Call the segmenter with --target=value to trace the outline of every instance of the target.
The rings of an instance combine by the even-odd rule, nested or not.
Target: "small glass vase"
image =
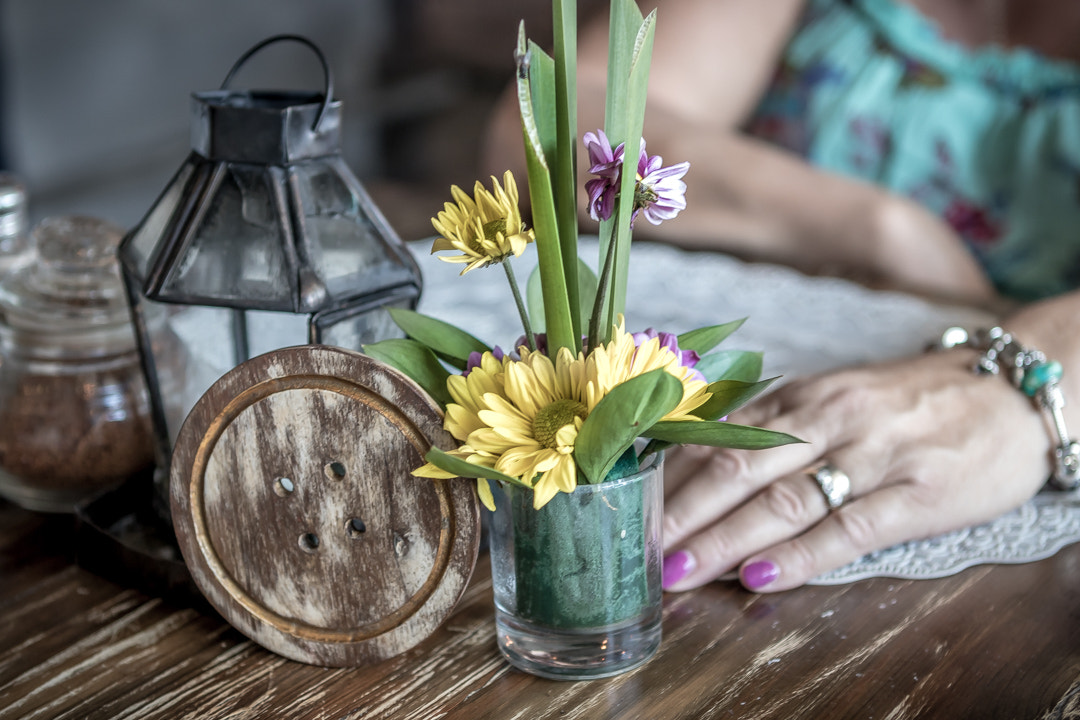
[[[559,493],[539,511],[533,508],[533,491],[508,485],[492,485],[497,509],[491,515],[490,545],[498,645],[503,655],[516,667],[530,673],[552,679],[581,680],[613,676],[644,664],[657,650],[661,641],[663,464],[661,452],[648,457],[637,474],[595,485],[580,484],[572,494]]]

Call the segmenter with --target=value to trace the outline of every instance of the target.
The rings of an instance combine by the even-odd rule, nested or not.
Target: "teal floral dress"
[[[746,128],[752,134],[794,151],[820,167],[873,182],[911,198],[941,216],[961,236],[1002,294],[1021,300],[1037,299],[1080,287],[1080,65],[1045,58],[1027,50],[988,49],[971,52],[943,38],[935,25],[899,0],[811,0],[769,90]]]

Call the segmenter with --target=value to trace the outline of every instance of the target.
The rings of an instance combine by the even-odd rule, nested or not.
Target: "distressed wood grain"
[[[174,523],[181,550],[199,588],[230,623],[264,647],[295,660],[326,666],[358,665],[391,657],[419,643],[446,619],[467,586],[478,553],[479,508],[472,482],[421,479],[411,475],[433,443],[448,450],[455,442],[443,429],[441,411],[409,378],[369,357],[331,346],[302,346],[275,351],[244,362],[217,381],[194,407],[183,426],[174,448],[170,489]]]
[[[73,565],[69,555],[75,535],[69,523],[0,505],[0,720],[230,720],[272,718],[276,720],[471,720],[658,719],[739,718],[752,719],[1071,718],[1077,716],[1080,681],[1080,546],[1073,546],[1044,561],[1022,565],[976,567],[950,578],[932,581],[871,580],[838,587],[809,587],[774,596],[754,595],[726,582],[665,598],[664,641],[657,656],[642,668],[619,677],[580,684],[540,680],[511,669],[500,659],[495,644],[489,568],[484,555],[454,613],[427,640],[398,656],[361,668],[323,668],[295,662],[265,650],[218,618],[108,582]]]

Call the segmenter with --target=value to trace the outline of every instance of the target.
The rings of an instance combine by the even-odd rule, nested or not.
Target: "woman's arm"
[[[725,250],[746,257],[784,262],[814,272],[835,272],[940,297],[987,303],[995,295],[980,268],[949,227],[914,203],[863,182],[820,171],[794,155],[740,134],[738,129],[758,105],[802,10],[803,0],[658,0],[656,36],[651,69],[645,131],[651,153],[663,155],[668,162],[691,160],[686,209],[678,218],[657,228],[639,222],[635,234],[692,248]],[[582,131],[602,127],[607,53],[607,18],[589,24],[581,34],[579,57],[579,126]],[[521,134],[514,96],[508,96],[500,107],[490,133],[485,165],[492,169],[522,168]]]

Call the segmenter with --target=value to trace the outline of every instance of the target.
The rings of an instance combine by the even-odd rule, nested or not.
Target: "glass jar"
[[[490,514],[490,549],[497,643],[502,654],[516,668],[549,679],[582,680],[613,676],[640,666],[655,654],[661,642],[662,576],[663,456],[659,453],[650,455],[638,473],[598,484],[578,484],[573,493],[559,493],[538,511],[533,506],[533,490],[491,482],[496,510]]]
[[[27,230],[27,193],[24,185],[14,174],[0,171],[0,277],[12,273],[31,259],[31,251]]]
[[[45,220],[32,231],[35,259],[6,277],[0,286],[0,495],[30,509],[51,512],[72,512],[75,505],[154,467],[154,449],[149,404],[128,304],[115,253],[124,232],[104,221],[84,217],[62,217]]]

